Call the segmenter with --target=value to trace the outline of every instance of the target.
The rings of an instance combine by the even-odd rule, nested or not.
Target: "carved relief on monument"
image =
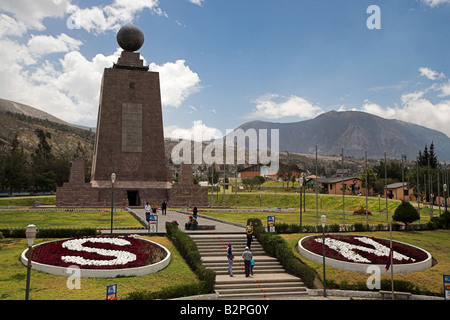
[[[122,103],[122,152],[142,152],[142,103]]]
[[[125,161],[125,167],[127,171],[133,172],[137,170],[140,166],[140,157],[130,155],[130,156],[127,157]]]

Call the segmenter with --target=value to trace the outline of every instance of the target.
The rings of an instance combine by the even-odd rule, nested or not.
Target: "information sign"
[[[148,232],[151,233],[157,233],[158,227],[158,216],[156,215],[150,215],[149,218],[149,225]]]
[[[275,216],[267,216],[267,227],[269,232],[275,232]]]

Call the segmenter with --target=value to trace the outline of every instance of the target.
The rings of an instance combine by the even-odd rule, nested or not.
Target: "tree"
[[[28,187],[28,183],[29,165],[27,159],[27,155],[24,153],[23,148],[19,148],[19,143],[16,135],[12,141],[11,148],[9,152],[7,152],[0,165],[0,183],[3,188],[7,189],[11,194],[13,190],[23,190]]]
[[[53,167],[55,158],[51,151],[51,147],[46,139],[51,139],[51,135],[49,132],[45,132],[41,129],[36,129],[35,132],[39,140],[38,145],[34,152],[31,156],[32,161],[31,166],[31,176],[32,184],[35,189],[54,190],[57,184],[57,176]]]
[[[366,188],[366,174],[367,176],[367,187],[370,192],[370,188],[374,188],[376,186],[377,178],[372,169],[368,168],[370,169],[364,170],[361,176],[362,186],[364,188]]]
[[[420,216],[417,210],[410,203],[406,201],[402,201],[402,202],[396,209],[393,216],[393,220],[403,222],[405,225],[405,230],[407,230],[407,226],[408,224],[420,219]]]
[[[419,166],[428,167],[428,166],[433,169],[434,169],[438,168],[439,162],[435,153],[435,151],[434,142],[432,142],[428,151],[428,145],[425,145],[423,152],[419,151],[418,159],[419,165]]]

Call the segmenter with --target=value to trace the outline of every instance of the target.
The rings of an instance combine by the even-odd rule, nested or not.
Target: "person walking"
[[[253,230],[252,221],[250,221],[248,225],[246,227],[247,242],[247,246],[250,250],[251,246],[252,238],[253,234]]]
[[[196,220],[197,218],[198,211],[197,207],[194,207],[193,210],[193,216]]]
[[[250,262],[250,273],[253,277],[253,270],[255,263],[254,264],[254,259],[252,258]]]
[[[231,245],[231,243],[228,243],[227,251],[228,269],[230,277],[233,277],[232,265],[233,265],[234,258],[233,249]]]
[[[249,277],[250,273],[251,263],[251,261],[253,258],[252,252],[250,251],[249,247],[245,247],[245,249],[242,255],[243,260],[244,258],[245,276],[248,277]]]

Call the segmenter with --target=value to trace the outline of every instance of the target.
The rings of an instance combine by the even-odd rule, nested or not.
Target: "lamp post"
[[[324,287],[323,296],[326,297],[326,286],[325,267],[325,233],[326,217],[327,216],[323,215],[321,217],[321,222],[323,234],[323,273],[323,283]]]
[[[303,177],[302,175],[299,179],[300,189],[300,233],[302,233],[302,198],[303,194],[302,196],[303,181]]]
[[[112,190],[112,194],[111,211],[111,228],[110,232],[112,235],[113,231],[113,217],[114,199],[114,185],[116,178],[116,174],[114,173],[111,174]]]
[[[443,187],[444,195],[445,211],[447,211],[447,196],[448,198],[447,191],[447,184],[444,184]]]
[[[33,224],[31,224],[27,226],[26,231],[26,236],[28,243],[28,250],[26,254],[27,260],[27,267],[26,265],[27,270],[26,291],[26,293],[25,300],[29,300],[30,277],[31,270],[32,264],[31,266],[32,252],[32,247],[36,234],[36,226]]]

